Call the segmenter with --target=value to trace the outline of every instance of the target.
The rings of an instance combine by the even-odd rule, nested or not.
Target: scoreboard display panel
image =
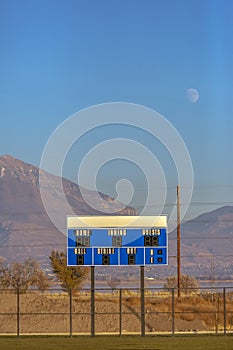
[[[143,216],[139,217],[131,216],[93,216],[89,217],[79,216],[67,216],[67,266],[78,266],[82,265],[87,266],[118,266],[137,265],[141,266],[150,265],[168,265],[167,232],[167,216]]]

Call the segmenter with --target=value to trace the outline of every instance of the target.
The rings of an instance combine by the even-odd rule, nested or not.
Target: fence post
[[[95,267],[93,266],[91,266],[91,336],[94,336],[95,334]]]
[[[123,335],[122,334],[122,290],[120,287],[119,292],[119,336]]]
[[[226,335],[226,289],[224,286],[223,291],[223,312],[224,314],[223,313],[224,319],[224,335]]]
[[[140,266],[140,283],[141,301],[141,335],[142,337],[145,336],[145,301],[144,284],[144,266]]]
[[[19,288],[17,288],[17,337],[21,336],[20,335],[20,295],[19,297],[20,293]]]
[[[175,329],[175,295],[174,288],[172,288],[172,335],[174,335]]]
[[[72,327],[72,290],[70,287],[70,294],[69,292],[70,300],[70,337],[72,337],[73,330]]]

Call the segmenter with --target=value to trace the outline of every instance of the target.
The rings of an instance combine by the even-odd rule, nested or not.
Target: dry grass
[[[168,292],[157,292],[145,291],[145,307],[146,331],[167,332],[172,332],[172,317],[174,316],[175,331],[188,331],[192,330],[201,331],[222,331],[224,323],[224,307],[222,294],[198,293],[193,293],[189,295],[183,295],[179,298],[174,295],[174,309],[172,303],[172,295]],[[35,333],[69,333],[70,321],[70,296],[66,293],[41,293],[35,291],[20,295],[20,332]],[[120,299],[119,290],[114,292],[102,293],[99,292],[95,294],[95,310],[96,332],[119,332],[120,322]],[[122,290],[122,332],[140,332],[141,322],[141,305],[140,292],[136,291]],[[91,295],[89,291],[76,293],[72,297],[72,309],[73,331],[78,333],[82,332],[86,333],[90,333]],[[17,299],[15,294],[9,293],[2,293],[0,300],[0,333],[16,333],[16,323]],[[233,293],[226,293],[226,326],[229,332],[233,329]]]

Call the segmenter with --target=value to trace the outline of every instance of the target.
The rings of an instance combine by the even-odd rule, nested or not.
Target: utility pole
[[[181,186],[177,185],[177,281],[178,297],[180,297],[180,290],[181,272],[181,259],[180,242],[180,187]]]

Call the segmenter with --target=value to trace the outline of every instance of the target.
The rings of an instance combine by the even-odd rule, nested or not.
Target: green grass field
[[[89,337],[76,337],[72,338],[58,337],[24,337],[20,338],[10,337],[0,337],[0,350],[35,350],[39,349],[42,350],[71,350],[84,349],[91,350],[89,349],[102,350],[108,349],[110,350],[117,349],[137,350],[141,349],[154,350],[203,350],[228,350],[233,349],[233,337],[229,336],[207,336],[203,335],[201,336],[190,336],[162,337],[158,336],[156,337],[148,336],[143,338],[139,336],[124,336],[120,337],[112,336],[98,336],[93,338]]]

